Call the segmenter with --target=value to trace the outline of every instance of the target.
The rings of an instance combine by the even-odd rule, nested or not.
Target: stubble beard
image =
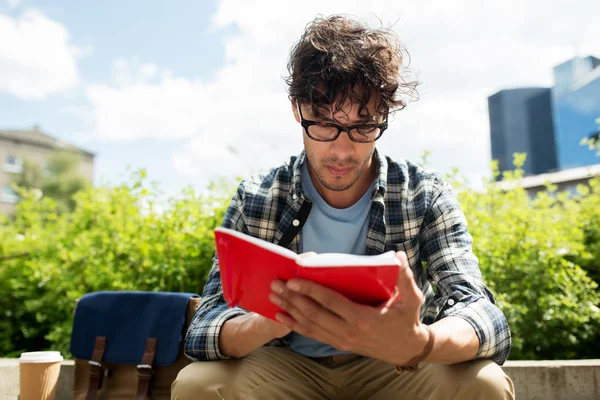
[[[339,192],[344,191],[352,187],[364,173],[373,157],[374,149],[373,149],[361,164],[360,161],[353,159],[349,159],[341,163],[339,159],[335,157],[333,158],[323,159],[319,162],[316,161],[313,156],[307,153],[307,157],[312,168],[320,183],[328,190]],[[333,165],[339,167],[355,167],[356,165],[360,165],[352,177],[347,181],[343,178],[338,178],[334,177],[332,181],[328,181],[325,176],[327,173],[327,165]]]

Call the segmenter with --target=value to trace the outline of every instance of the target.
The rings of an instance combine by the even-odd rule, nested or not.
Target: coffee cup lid
[[[19,359],[19,362],[24,363],[33,363],[52,362],[56,362],[63,361],[63,357],[61,355],[59,351],[39,351],[37,352],[28,352],[22,353]]]

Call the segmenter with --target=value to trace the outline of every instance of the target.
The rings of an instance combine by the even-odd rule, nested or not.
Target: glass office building
[[[547,88],[519,88],[515,89],[503,90],[489,97],[488,101],[491,141],[492,159],[497,160],[501,171],[513,170],[513,153],[527,153],[527,158],[524,169],[526,175],[533,175],[556,169],[557,165],[551,106],[551,91]]]
[[[526,175],[533,175],[591,165],[600,163],[600,157],[581,143],[583,139],[599,135],[596,119],[600,117],[600,59],[590,56],[585,58],[577,57],[559,65],[554,68],[555,85],[551,88],[519,88],[500,91],[488,98],[492,158],[498,160],[500,171],[513,169],[513,153],[527,153],[528,157],[524,167]]]
[[[599,129],[596,121],[600,116],[600,59],[593,57],[576,58],[554,67],[555,85],[552,89],[552,104],[558,163],[561,170],[600,163],[600,159],[594,151],[590,151],[587,146],[581,145],[582,139],[596,135]]]

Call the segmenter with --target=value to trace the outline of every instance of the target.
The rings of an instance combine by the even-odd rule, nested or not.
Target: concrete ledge
[[[507,361],[503,368],[506,373],[513,381],[518,399],[535,400],[568,400],[572,399],[585,400],[600,399],[600,359],[593,360],[564,360],[542,361]]]
[[[518,400],[595,400],[600,399],[600,359],[592,360],[526,361],[507,361],[502,368],[513,381]],[[19,368],[17,359],[0,359],[0,400],[18,400],[19,388]],[[56,400],[72,400],[71,391],[73,380],[74,363],[71,359],[61,362],[61,367]]]

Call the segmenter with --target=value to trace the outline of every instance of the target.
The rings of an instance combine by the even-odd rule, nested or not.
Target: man
[[[396,297],[376,308],[354,303],[337,293],[310,281],[273,282],[270,300],[286,311],[277,316],[279,323],[238,307],[229,308],[223,299],[218,262],[216,258],[205,288],[202,303],[191,324],[185,340],[185,355],[196,361],[181,371],[172,387],[172,399],[330,399],[334,398],[381,399],[514,399],[513,384],[500,368],[509,353],[511,339],[506,320],[482,279],[464,216],[448,185],[440,177],[406,161],[395,161],[382,155],[374,145],[387,128],[389,113],[405,107],[403,96],[413,94],[416,84],[402,80],[402,53],[391,31],[368,28],[355,21],[336,16],[311,22],[290,55],[288,84],[293,115],[302,128],[304,151],[286,164],[241,183],[225,215],[223,225],[300,252],[338,252],[373,255],[394,249],[401,264]]]

